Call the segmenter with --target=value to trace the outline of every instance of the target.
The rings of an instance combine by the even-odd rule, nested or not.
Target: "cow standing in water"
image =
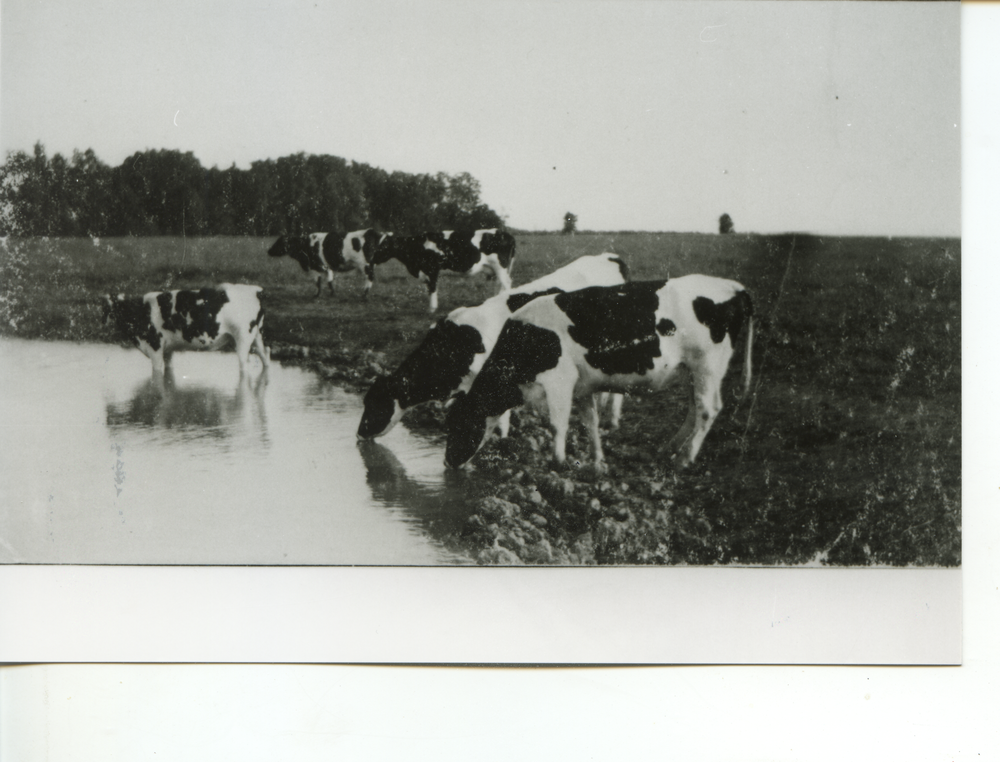
[[[252,285],[226,284],[213,288],[153,292],[129,298],[122,293],[115,297],[106,294],[103,301],[103,322],[111,322],[118,338],[138,348],[151,360],[154,373],[163,376],[175,351],[202,350],[218,350],[234,343],[241,373],[245,374],[250,351],[255,349],[265,368],[270,365],[270,352],[265,348],[261,334],[264,312],[260,299],[261,287]]]
[[[405,410],[431,400],[446,401],[459,391],[467,391],[492,349],[508,317],[529,302],[540,296],[576,290],[587,286],[620,284],[628,280],[628,267],[617,254],[604,254],[582,257],[543,277],[492,297],[477,306],[457,308],[436,323],[420,345],[389,375],[377,378],[364,398],[365,408],[357,433],[360,440],[383,436],[400,420]],[[612,426],[616,428],[621,406],[620,395],[613,400]],[[500,423],[501,435],[506,435],[510,416],[505,416]]]
[[[446,465],[459,468],[473,458],[505,412],[526,402],[546,410],[554,433],[555,460],[560,464],[566,461],[566,438],[574,398],[592,400],[582,409],[591,440],[595,470],[604,471],[604,460],[593,393],[605,391],[623,392],[639,386],[659,390],[672,381],[683,366],[692,375],[693,397],[685,423],[667,446],[677,452],[675,464],[678,468],[693,462],[722,405],[721,386],[740,333],[746,325],[746,345],[743,372],[744,394],[750,388],[753,305],[743,286],[733,281],[702,275],[691,275],[669,280],[631,282],[619,286],[586,288],[578,291],[537,298],[518,310],[506,323],[490,355],[466,395],[460,395],[450,409],[447,421]]]
[[[288,256],[298,263],[308,276],[315,274],[317,289],[315,296],[319,297],[322,292],[322,283],[325,276],[331,296],[334,292],[333,283],[333,272],[348,272],[354,269],[365,276],[363,298],[367,297],[372,286],[374,277],[374,265],[373,260],[376,249],[385,236],[369,228],[346,233],[336,232],[318,232],[299,236],[281,235],[268,250],[268,255],[272,257]]]
[[[512,283],[510,273],[515,257],[515,238],[509,233],[494,228],[471,231],[451,231],[431,232],[414,236],[398,236],[390,234],[385,237],[375,251],[374,264],[381,264],[393,259],[399,260],[411,275],[426,283],[430,299],[430,312],[434,313],[438,308],[437,285],[441,270],[453,271],[466,276],[473,276],[488,268],[493,272],[499,283],[501,292],[510,289]]]

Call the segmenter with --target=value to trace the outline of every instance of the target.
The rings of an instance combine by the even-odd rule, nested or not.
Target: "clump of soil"
[[[669,562],[669,534],[674,478],[661,464],[634,462],[632,448],[620,446],[606,473],[598,474],[591,464],[586,439],[574,430],[567,440],[567,464],[557,467],[552,458],[551,433],[532,412],[522,409],[516,412],[508,439],[492,438],[474,460],[485,494],[476,497],[461,535],[481,564],[661,564]],[[619,467],[619,458],[630,462],[627,472]]]

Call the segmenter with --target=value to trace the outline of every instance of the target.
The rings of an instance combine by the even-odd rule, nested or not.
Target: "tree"
[[[733,221],[728,213],[723,213],[719,219],[719,234],[728,234],[734,231]]]
[[[74,214],[78,234],[93,236],[109,235],[112,231],[110,221],[112,204],[111,185],[111,169],[98,160],[91,148],[82,153],[74,149],[67,176],[72,208]]]
[[[571,212],[567,212],[564,216],[564,226],[563,224],[562,234],[566,235],[567,234],[571,235],[576,232],[577,216]]]
[[[28,206],[22,199],[22,190],[32,174],[32,159],[23,151],[8,152],[5,163],[0,168],[0,236],[17,235],[30,235],[34,233],[30,228],[30,216]]]
[[[284,215],[279,203],[279,194],[276,165],[272,159],[252,162],[249,173],[250,181],[244,207],[248,214],[255,235],[271,236],[289,232],[284,226]]]
[[[0,170],[0,234],[113,236],[118,235],[270,235],[353,230],[368,226],[400,233],[419,233],[427,230],[503,227],[503,219],[480,200],[480,183],[471,175],[393,173],[333,156],[299,153],[252,163],[249,170],[204,168],[191,152],[146,149],[130,156],[114,169],[101,163],[91,150],[74,151],[70,161],[57,153],[50,159],[39,141],[32,152],[9,152]]]

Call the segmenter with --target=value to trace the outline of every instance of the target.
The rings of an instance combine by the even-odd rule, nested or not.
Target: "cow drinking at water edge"
[[[465,396],[458,396],[447,417],[446,465],[458,468],[472,459],[505,412],[526,402],[546,410],[554,433],[554,457],[560,465],[566,458],[566,441],[573,398],[589,400],[582,410],[591,441],[595,470],[605,469],[594,392],[623,391],[638,387],[661,390],[685,367],[693,380],[693,397],[685,422],[666,448],[676,452],[675,465],[680,468],[694,461],[707,434],[722,407],[721,386],[740,333],[747,326],[743,378],[744,393],[750,389],[753,324],[752,301],[742,286],[733,281],[696,274],[669,280],[631,282],[619,286],[597,287],[535,299],[515,313],[506,323],[491,354]]]
[[[530,301],[542,295],[576,290],[587,286],[620,284],[628,279],[628,268],[617,254],[605,253],[599,255],[582,257],[543,277],[492,297],[477,306],[456,308],[434,326],[417,349],[407,357],[393,373],[375,380],[364,399],[365,408],[357,433],[359,438],[368,439],[386,434],[401,418],[406,409],[432,400],[445,401],[458,392],[467,390],[488,356],[507,318]],[[620,396],[613,402],[612,425],[616,425],[621,406]],[[500,424],[502,434],[506,436],[509,416],[505,416]]]
[[[138,348],[151,360],[154,373],[162,376],[170,363],[173,352],[193,350],[219,350],[234,342],[241,373],[245,373],[250,351],[255,350],[266,369],[270,362],[270,352],[265,348],[261,334],[264,312],[260,300],[261,287],[252,285],[223,284],[214,288],[155,292],[128,298],[123,293],[113,297],[107,294],[103,300],[103,322],[111,322],[118,338]]]

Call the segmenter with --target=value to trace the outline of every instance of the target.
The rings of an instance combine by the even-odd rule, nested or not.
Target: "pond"
[[[358,443],[354,434],[363,408],[362,397],[324,381],[306,369],[273,363],[266,374],[253,356],[249,376],[242,380],[232,353],[177,353],[172,374],[159,381],[153,378],[149,361],[137,351],[110,345],[0,339],[0,562],[98,564],[433,565],[469,562],[438,539],[459,528],[467,515],[467,475],[445,470],[441,437],[422,436],[399,425],[378,443]]]

